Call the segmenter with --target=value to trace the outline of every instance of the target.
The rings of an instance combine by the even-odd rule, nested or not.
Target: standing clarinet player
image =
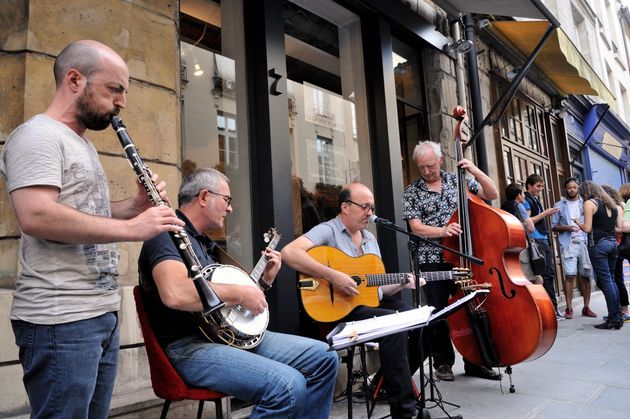
[[[118,252],[115,241],[143,241],[163,232],[180,232],[184,224],[168,206],[154,206],[140,182],[134,196],[124,201],[110,202],[107,180],[96,150],[86,135],[87,130],[102,130],[108,127],[112,117],[125,107],[129,80],[129,71],[123,59],[106,45],[88,39],[71,43],[59,53],[54,64],[56,91],[52,101],[44,113],[33,117],[17,128],[6,141],[0,160],[0,171],[6,179],[8,192],[22,233],[19,246],[19,260],[22,268],[18,277],[11,310],[11,321],[24,373],[23,381],[29,398],[32,418],[105,418],[108,414],[117,368],[119,343],[118,311],[120,303],[117,281]],[[152,181],[159,196],[166,201],[165,184],[154,175]]]

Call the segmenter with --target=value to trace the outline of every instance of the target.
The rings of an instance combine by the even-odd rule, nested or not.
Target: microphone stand
[[[459,251],[429,240],[428,238],[418,235],[403,228],[386,219],[374,217],[370,220],[378,225],[409,236],[408,248],[411,254],[415,285],[413,297],[414,303],[416,307],[420,307],[420,288],[419,279],[421,275],[417,261],[418,242],[421,242],[447,251],[455,254],[475,264],[483,265],[484,261],[471,255],[464,254]],[[419,374],[420,396],[420,411],[418,415],[418,419],[431,419],[431,415],[426,407],[426,402],[424,376],[424,337],[423,339],[424,328],[420,328],[419,333]],[[431,400],[435,401],[433,394],[432,364],[429,354],[429,383],[431,386]],[[446,414],[449,419],[462,419],[462,415],[449,415],[443,407],[436,400],[436,403]],[[437,419],[445,419],[443,418],[434,418]]]

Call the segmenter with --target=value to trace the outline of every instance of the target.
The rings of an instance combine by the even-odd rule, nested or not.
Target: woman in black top
[[[608,319],[603,323],[594,326],[599,329],[620,329],[623,325],[623,319],[621,311],[618,291],[614,281],[614,269],[616,260],[617,248],[615,232],[621,230],[622,216],[619,212],[613,199],[598,185],[591,181],[584,181],[580,187],[580,193],[584,200],[584,223],[580,225],[579,220],[573,220],[582,230],[589,234],[589,253],[596,277],[596,282],[605,297],[608,313]]]

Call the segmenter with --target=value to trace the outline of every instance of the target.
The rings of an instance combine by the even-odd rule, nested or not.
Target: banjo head
[[[269,313],[267,309],[259,315],[255,315],[240,305],[224,307],[218,311],[221,311],[221,321],[227,327],[234,330],[238,334],[253,336],[261,334],[266,330],[269,320]],[[258,287],[258,285],[251,279],[249,275],[242,270],[234,266],[228,265],[221,265],[219,266],[209,265],[214,268],[211,281],[216,283]]]

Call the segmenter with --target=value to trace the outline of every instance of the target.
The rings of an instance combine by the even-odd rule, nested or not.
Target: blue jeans
[[[24,372],[24,383],[31,407],[31,418],[107,418],[117,369],[119,345],[119,329],[117,313],[112,312],[90,319],[55,325],[40,325],[17,320],[11,321],[19,351],[19,356]]]
[[[197,387],[212,389],[256,404],[249,418],[328,418],[334,390],[339,361],[336,351],[327,352],[328,345],[322,342],[298,336],[266,331],[261,343],[256,347],[248,351],[221,344],[212,343],[196,335],[191,335],[173,342],[168,345],[165,351],[174,366],[187,384]]]
[[[612,322],[622,321],[621,309],[618,290],[614,280],[614,273],[617,251],[617,245],[614,237],[603,239],[591,247],[589,251],[597,285],[604,295],[608,312],[608,320]]]

